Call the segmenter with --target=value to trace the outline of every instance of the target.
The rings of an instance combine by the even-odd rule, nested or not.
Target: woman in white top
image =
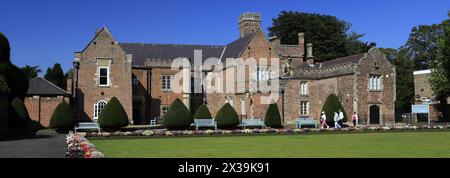
[[[323,128],[325,128],[326,125],[326,128],[329,128],[329,125],[327,125],[326,120],[326,115],[324,111],[322,111],[321,120],[320,119],[322,127]]]

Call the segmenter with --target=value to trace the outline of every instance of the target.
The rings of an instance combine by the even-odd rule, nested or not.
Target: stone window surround
[[[309,115],[309,101],[300,101],[299,104],[299,115],[301,116],[305,116]],[[304,108],[305,107],[307,108]]]
[[[367,75],[368,81],[367,88],[369,92],[382,92],[384,88],[383,82],[384,76],[383,74],[379,73],[370,73]],[[380,81],[379,82],[379,89],[372,89],[370,83],[370,78],[373,76],[378,76]]]
[[[301,80],[303,81],[300,81],[300,90],[299,92],[300,96],[308,96],[309,92],[309,82],[305,80]]]
[[[160,75],[161,85],[161,90],[164,92],[172,91],[171,86],[171,80],[173,77],[173,75],[167,74],[162,74]],[[165,80],[169,79],[168,80],[169,83],[168,84],[164,84],[164,80],[162,79],[165,77],[169,77]],[[166,89],[165,87],[166,85]]]
[[[108,88],[112,86],[111,77],[111,71],[110,66],[113,62],[113,59],[108,57],[96,57],[95,60],[97,67],[96,71],[97,69],[95,76],[96,74],[96,86],[99,87],[103,87]],[[100,68],[107,68],[107,85],[100,85],[100,79],[99,81],[100,75]],[[101,60],[108,60],[108,62],[107,66],[104,66],[98,62]]]

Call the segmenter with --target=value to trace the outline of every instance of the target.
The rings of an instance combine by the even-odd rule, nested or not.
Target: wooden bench
[[[217,130],[217,122],[214,121],[214,119],[194,119],[194,123],[196,127],[196,131],[197,130],[201,127],[214,127],[215,130]]]
[[[263,120],[264,119],[243,119],[242,121],[242,125],[244,129],[247,127],[263,127],[261,128],[265,127]]]
[[[82,130],[93,129],[98,130],[99,133],[100,131],[100,127],[99,123],[91,122],[82,122],[78,123],[74,128],[75,133],[78,130]]]
[[[312,118],[297,118],[296,121],[296,128],[300,128],[305,125],[312,125],[315,127],[313,128],[317,128],[317,124],[316,120],[315,120]]]

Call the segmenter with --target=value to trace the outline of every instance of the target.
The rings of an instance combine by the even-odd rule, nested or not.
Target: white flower
[[[142,134],[142,135],[147,136],[155,135],[153,134],[155,133],[151,130],[145,130]]]

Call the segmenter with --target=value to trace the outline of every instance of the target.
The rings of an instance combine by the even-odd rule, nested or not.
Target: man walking
[[[340,109],[339,112],[339,122],[338,120],[339,124],[342,124],[343,123],[344,115],[342,111]]]
[[[341,128],[341,126],[339,124],[339,114],[336,112],[334,112],[334,118],[335,128]]]

